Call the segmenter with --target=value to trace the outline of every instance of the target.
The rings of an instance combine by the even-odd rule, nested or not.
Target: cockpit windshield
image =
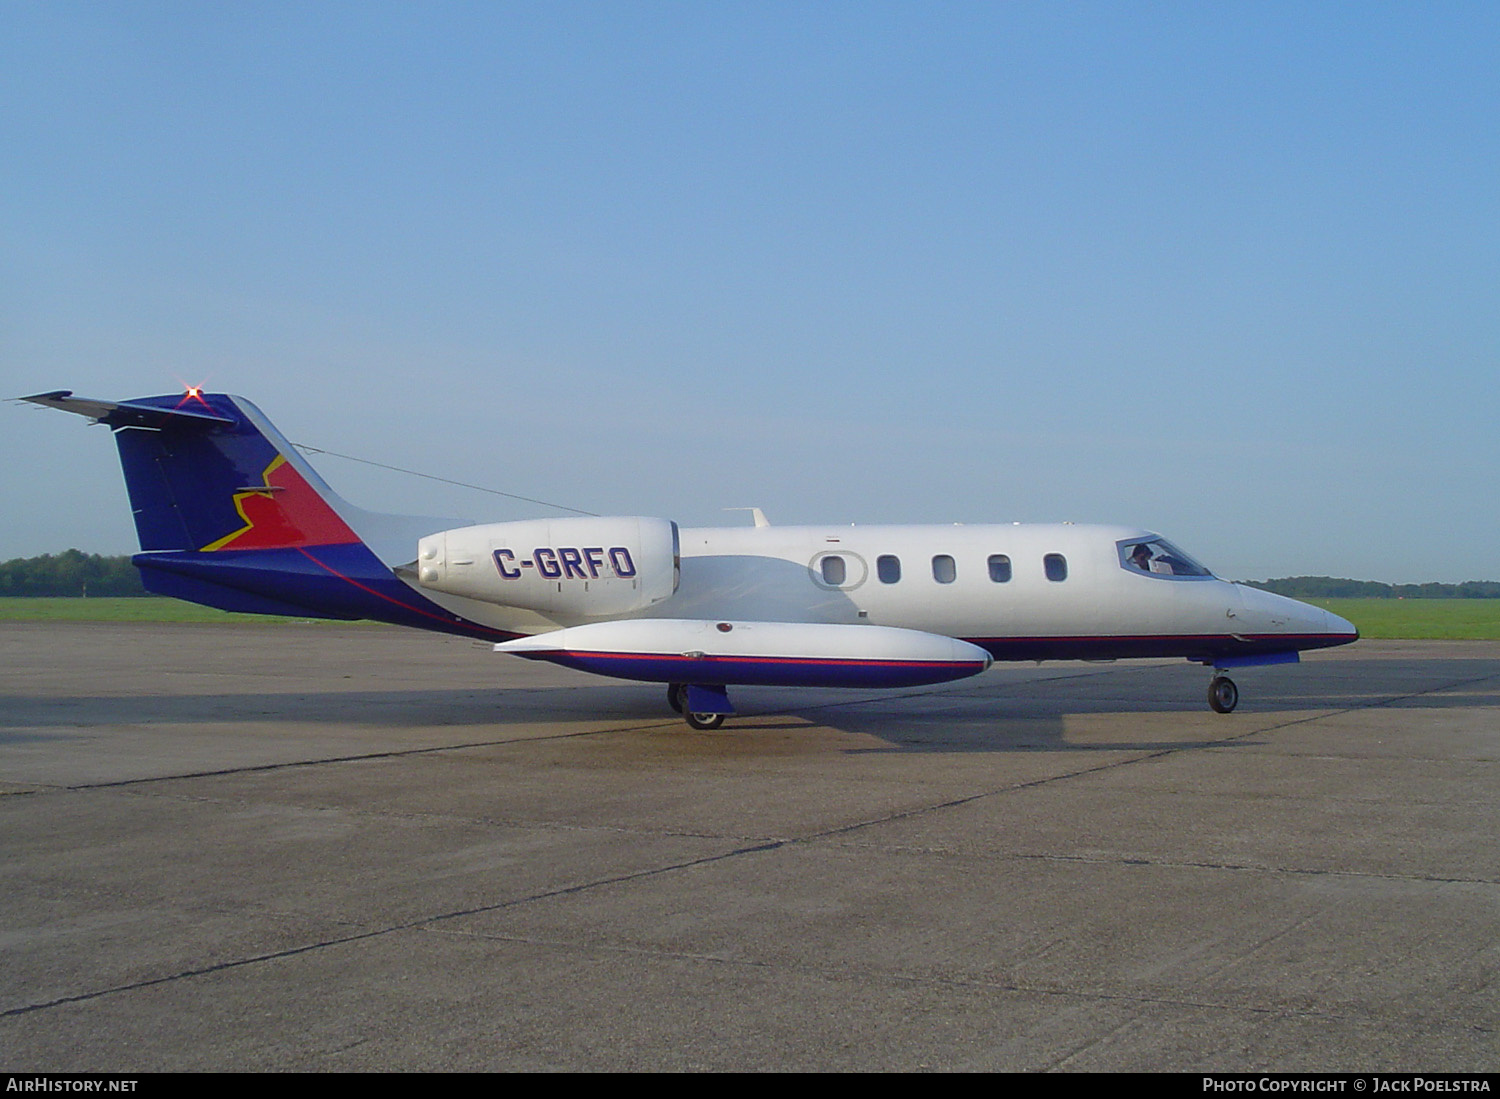
[[[1118,542],[1118,549],[1121,566],[1128,571],[1145,573],[1154,576],[1177,579],[1190,578],[1214,578],[1208,570],[1188,555],[1163,538],[1136,539]]]

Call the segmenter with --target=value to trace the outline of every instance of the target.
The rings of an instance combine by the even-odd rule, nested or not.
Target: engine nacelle
[[[677,523],[650,517],[589,517],[488,524],[453,529],[423,538],[418,544],[417,579],[423,588],[491,603],[569,617],[601,617],[635,612],[665,600],[677,590],[680,566]]]

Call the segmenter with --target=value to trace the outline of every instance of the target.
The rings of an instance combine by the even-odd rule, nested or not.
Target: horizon
[[[1229,578],[1215,572],[1215,576],[1235,583],[1256,584],[1306,580],[1325,580],[1366,584],[1381,584],[1395,589],[1399,588],[1433,586],[1456,587],[1468,584],[1500,584],[1500,579],[1491,579],[1472,577],[1462,581],[1440,581],[1436,580],[1393,582],[1348,576],[1336,576],[1324,574],[1302,574],[1281,576]],[[0,566],[13,564],[19,561],[31,561],[47,557],[55,557],[72,552],[112,560],[127,560],[142,551],[138,550],[122,553],[105,553],[72,546],[61,549],[0,559]]]

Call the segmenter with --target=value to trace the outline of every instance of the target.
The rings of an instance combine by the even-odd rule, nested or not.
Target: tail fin
[[[271,549],[356,543],[360,539],[338,509],[343,504],[249,401],[223,394],[201,394],[110,402],[77,399],[65,391],[25,399],[87,416],[114,429],[142,551],[203,551]]]
[[[367,618],[485,637],[501,632],[470,623],[415,592],[394,574],[393,566],[414,558],[419,537],[461,522],[377,515],[343,502],[254,404],[238,396],[197,392],[114,402],[75,398],[69,390],[40,394],[24,400],[86,416],[114,430],[142,551],[133,558],[148,590],[229,610],[349,619]]]

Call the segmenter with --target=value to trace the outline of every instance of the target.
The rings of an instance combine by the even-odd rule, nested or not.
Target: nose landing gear
[[[1226,654],[1215,657],[1195,657],[1189,659],[1206,665],[1212,663],[1214,674],[1208,689],[1208,700],[1210,708],[1218,713],[1228,714],[1235,709],[1239,700],[1239,690],[1234,681],[1224,674],[1226,669],[1275,665],[1300,662],[1297,650],[1240,655]]]
[[[1211,681],[1208,691],[1208,701],[1211,708],[1218,713],[1229,713],[1234,710],[1238,702],[1239,694],[1237,686],[1228,676],[1216,674]]]

